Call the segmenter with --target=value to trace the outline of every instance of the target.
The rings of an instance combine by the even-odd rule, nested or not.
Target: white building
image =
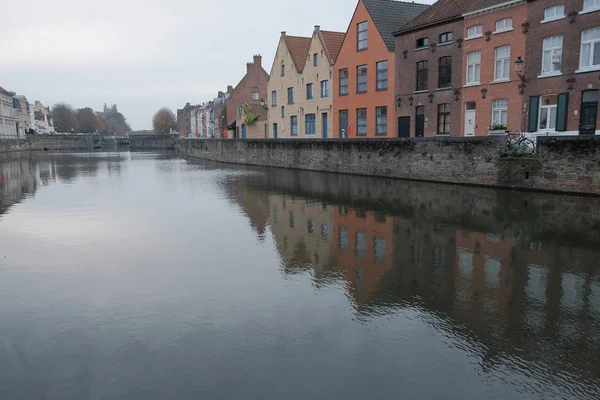
[[[18,121],[17,110],[13,106],[13,94],[0,87],[0,138],[7,139],[18,139]]]
[[[34,111],[35,115],[35,126],[34,128],[38,133],[43,134],[55,133],[51,115],[49,107],[45,107],[40,101],[35,101]]]

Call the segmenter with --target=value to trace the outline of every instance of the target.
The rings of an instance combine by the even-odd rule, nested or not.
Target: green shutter
[[[528,132],[537,132],[538,123],[539,101],[539,96],[531,96],[529,103],[529,113],[528,128]]]
[[[558,131],[563,132],[567,130],[568,105],[569,93],[562,93],[557,96],[558,98],[557,114],[556,129]]]

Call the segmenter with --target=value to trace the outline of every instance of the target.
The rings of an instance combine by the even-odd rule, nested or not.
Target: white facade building
[[[13,95],[1,87],[0,88],[0,138],[7,139],[18,139],[18,121],[17,110],[13,106]]]
[[[34,111],[35,113],[35,125],[34,129],[41,134],[46,134],[55,133],[50,111],[49,107],[45,107],[40,101],[35,101]]]

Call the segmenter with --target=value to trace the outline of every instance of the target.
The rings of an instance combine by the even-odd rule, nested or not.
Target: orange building
[[[339,138],[356,137],[396,137],[394,78],[395,64],[395,39],[391,32],[399,30],[409,21],[427,9],[427,5],[387,0],[359,0],[335,64],[334,72],[333,103],[334,131],[333,137]]]
[[[490,134],[504,134],[506,130],[518,131],[522,124],[522,105],[523,99],[519,89],[520,80],[514,68],[514,61],[525,54],[527,33],[522,28],[527,21],[527,2],[508,4],[502,3],[479,10],[474,10],[463,15],[464,19],[463,67],[462,120],[461,126],[465,136],[486,136]]]
[[[334,209],[333,217],[335,229],[335,251],[337,264],[343,278],[347,282],[350,293],[359,307],[367,304],[376,293],[385,274],[393,265],[393,219],[383,214],[368,212],[362,209],[349,210],[346,206],[339,206]]]

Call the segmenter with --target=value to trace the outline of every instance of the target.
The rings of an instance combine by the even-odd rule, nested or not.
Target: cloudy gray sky
[[[2,1],[2,28],[0,35],[0,86],[27,96],[30,101],[39,100],[49,106],[63,100],[77,108],[88,106],[100,111],[104,102],[117,104],[134,129],[150,129],[152,114],[163,105],[175,109],[188,102],[199,103],[213,99],[218,90],[224,90],[228,84],[235,85],[244,75],[247,62],[257,53],[263,55],[263,64],[268,73],[282,29],[291,35],[310,36],[315,24],[326,30],[345,31],[356,5],[356,0],[304,0],[300,3],[287,0],[101,0],[31,0],[25,3],[18,1]],[[433,0],[422,0],[423,4]]]

